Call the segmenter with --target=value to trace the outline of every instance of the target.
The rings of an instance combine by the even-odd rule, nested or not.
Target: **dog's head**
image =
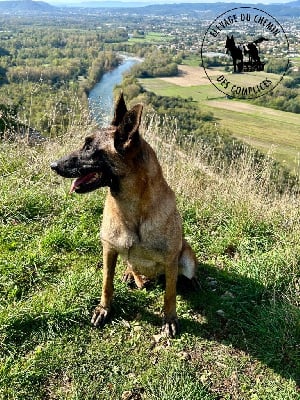
[[[74,192],[79,193],[86,193],[104,186],[109,186],[111,189],[116,190],[120,177],[125,173],[124,168],[126,163],[135,156],[139,148],[140,139],[139,130],[142,112],[142,105],[138,104],[128,111],[124,99],[122,92],[116,104],[113,120],[111,126],[98,130],[92,135],[86,138],[82,148],[67,155],[56,161],[51,163],[51,169],[63,177],[72,178],[76,178],[71,185],[70,193]]]

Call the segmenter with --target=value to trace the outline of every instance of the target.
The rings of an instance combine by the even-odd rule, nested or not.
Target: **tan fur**
[[[162,274],[166,276],[166,285],[164,303],[164,320],[163,331],[170,336],[174,336],[178,331],[178,324],[176,312],[176,285],[178,273],[185,275],[190,279],[195,278],[197,263],[195,256],[191,248],[182,235],[182,222],[176,206],[175,195],[165,180],[155,153],[148,143],[140,136],[138,131],[143,106],[137,105],[128,112],[122,94],[117,102],[114,120],[111,127],[102,130],[89,139],[95,148],[105,154],[108,165],[113,165],[113,174],[118,177],[118,190],[109,190],[106,198],[101,229],[101,238],[103,246],[103,283],[101,299],[93,314],[92,323],[96,326],[103,325],[110,310],[113,294],[113,282],[117,255],[121,256],[128,266],[125,275],[132,275],[138,287],[142,287],[147,279]],[[67,176],[60,166],[56,163],[51,167],[62,175]],[[73,162],[78,153],[74,152],[69,156],[68,160],[73,157]],[[82,153],[78,159],[83,159]]]

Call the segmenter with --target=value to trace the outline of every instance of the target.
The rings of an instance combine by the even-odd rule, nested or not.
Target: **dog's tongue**
[[[92,172],[94,173],[90,173],[82,177],[80,177],[74,180],[71,185],[70,189],[69,194],[71,194],[78,188],[79,188],[81,184],[87,183],[93,179],[96,175],[96,173]]]

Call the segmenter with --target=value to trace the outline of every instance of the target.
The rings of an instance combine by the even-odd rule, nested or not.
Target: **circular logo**
[[[209,80],[217,89],[229,97],[247,99],[251,99],[265,95],[274,89],[282,80],[289,66],[289,43],[283,28],[277,20],[268,13],[260,9],[252,7],[237,7],[225,12],[216,18],[208,27],[204,36],[201,48],[202,65]]]

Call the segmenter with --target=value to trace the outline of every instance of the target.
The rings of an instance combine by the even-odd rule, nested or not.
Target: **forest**
[[[13,17],[0,21],[4,29],[0,32],[0,102],[2,110],[5,110],[6,122],[2,121],[0,130],[7,133],[15,128],[15,121],[25,129],[30,126],[47,136],[63,133],[71,120],[81,119],[82,109],[87,109],[87,96],[89,91],[100,79],[104,73],[112,69],[120,63],[120,52],[129,51],[135,55],[145,57],[145,61],[140,69],[135,72],[140,76],[168,76],[177,74],[177,60],[167,52],[162,53],[153,46],[144,46],[140,44],[129,44],[127,30],[114,24],[104,24],[95,28],[95,22],[92,17],[93,27],[83,29],[85,25],[89,26],[87,15],[81,22],[70,20],[66,20],[66,25],[62,26],[60,19],[45,19],[45,26],[38,22],[36,18],[21,20],[17,20]],[[11,108],[11,119],[6,115]]]
[[[10,25],[0,33],[0,77],[1,81],[0,90],[0,102],[4,108],[12,108],[17,111],[18,118],[25,126],[30,125],[43,134],[50,135],[63,131],[70,122],[70,116],[80,118],[80,110],[86,106],[86,96],[88,92],[101,77],[103,73],[115,67],[120,61],[119,56],[109,48],[103,46],[105,33],[100,34],[95,30],[88,30],[78,29],[71,26],[65,28],[50,25],[42,26],[22,24],[17,24],[13,18]]]

